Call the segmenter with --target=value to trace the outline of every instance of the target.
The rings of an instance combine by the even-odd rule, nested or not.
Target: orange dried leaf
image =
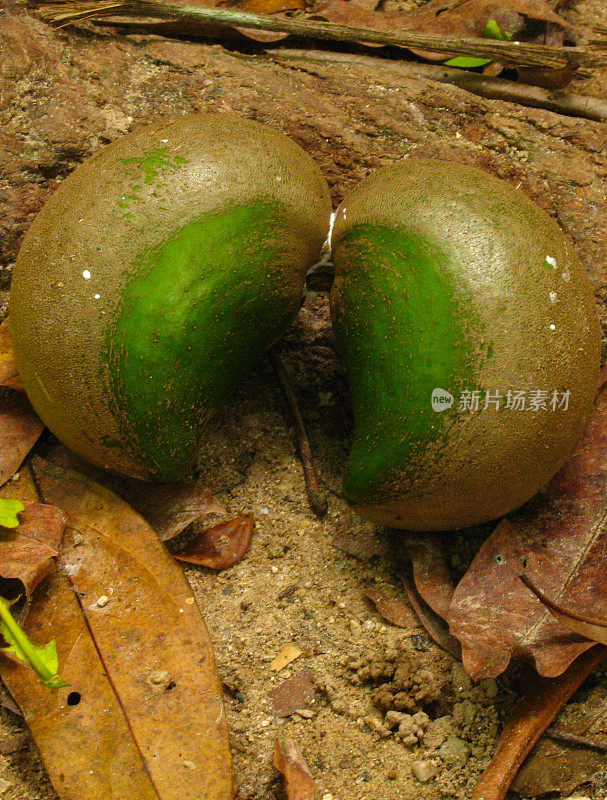
[[[210,638],[187,581],[150,526],[119,497],[83,476],[36,459],[32,461],[43,498],[62,508],[68,520],[60,558],[63,573],[68,577],[73,591],[61,584],[61,575],[41,594],[41,609],[34,604],[27,631],[35,637],[38,630],[57,639],[61,673],[71,684],[70,693],[40,695],[22,673],[1,671],[27,719],[59,794],[86,800],[113,800],[116,796],[152,800],[232,800],[233,786],[227,728]],[[117,702],[106,695],[105,673]],[[80,608],[72,605],[79,597]]]
[[[415,614],[411,608],[399,598],[389,596],[375,587],[371,587],[365,590],[364,594],[375,606],[379,614],[387,621],[396,626],[403,628],[410,628],[417,627],[419,623]]]
[[[276,768],[283,776],[286,793],[288,800],[315,800],[316,792],[314,779],[298,746],[290,737],[285,736],[277,739],[274,754],[274,764]]]
[[[44,425],[35,412],[25,395],[19,392],[9,392],[5,395],[0,395],[0,487],[15,474],[43,431]]]
[[[302,655],[302,651],[297,647],[289,643],[282,647],[278,653],[271,662],[269,666],[272,671],[278,672]]]
[[[0,386],[16,389],[23,390],[23,385],[19,376],[12,346],[9,321],[8,316],[0,325]]]
[[[239,6],[239,10],[246,11],[252,13],[273,14],[287,11],[302,10],[306,8],[305,0],[245,0]]]

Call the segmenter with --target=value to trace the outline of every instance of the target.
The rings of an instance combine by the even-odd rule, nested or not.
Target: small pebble
[[[195,763],[189,760],[185,760],[182,762],[184,767],[188,769],[195,769],[196,765]]]
[[[272,564],[271,569],[270,567],[272,573],[275,574],[279,572],[279,568],[277,566],[273,565]]]
[[[12,481],[18,481],[20,477],[20,473],[18,472],[16,472],[12,477]]]
[[[105,606],[110,602],[110,598],[105,595],[101,595],[97,600],[97,606],[101,608]]]
[[[301,708],[303,709],[295,709],[294,713],[298,714],[299,716],[304,718],[306,719],[310,719],[314,717],[315,716],[315,712],[313,710],[309,709]]]
[[[261,725],[261,727],[266,728],[270,726],[271,722],[268,720],[262,720]]]
[[[420,782],[424,783],[437,775],[438,769],[437,765],[430,761],[417,760],[412,763],[411,767],[411,771],[414,777]]]

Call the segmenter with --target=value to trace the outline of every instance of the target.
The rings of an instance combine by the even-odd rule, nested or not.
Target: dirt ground
[[[287,730],[300,745],[316,779],[321,800],[427,800],[468,797],[475,780],[491,758],[501,726],[516,699],[521,668],[515,666],[499,679],[472,683],[458,662],[438,648],[420,626],[402,630],[384,621],[362,594],[371,585],[401,597],[398,539],[359,519],[339,497],[340,476],[351,431],[345,377],[333,349],[326,293],[309,293],[296,322],[280,346],[297,392],[329,499],[329,513],[320,521],[308,508],[290,420],[275,376],[266,359],[216,417],[200,456],[201,471],[231,515],[252,514],[257,524],[250,551],[242,563],[219,574],[193,567],[186,570],[209,626],[226,695],[239,800],[281,800],[284,796],[271,756],[276,733]],[[37,23],[25,37],[21,4],[8,5],[5,29],[13,59],[0,66],[11,113],[4,106],[0,184],[2,268],[8,276],[18,244],[36,208],[78,161],[161,106],[164,114],[196,107],[243,110],[251,116],[273,123],[254,71],[243,80],[248,65],[216,45],[194,45],[133,37],[128,43],[104,33],[107,64],[94,68],[89,51],[72,33],[57,44],[53,32]],[[335,197],[372,168],[415,147],[441,153],[463,135],[478,164],[484,160],[498,173],[520,182],[574,234],[595,285],[603,319],[605,296],[607,133],[604,125],[498,103],[464,100],[457,121],[439,89],[406,85],[402,99],[387,78],[364,85],[370,122],[350,103],[357,90],[347,88],[331,101],[340,112],[321,124],[308,118],[333,111],[326,96],[314,97],[315,84],[330,80],[318,66],[291,77],[270,65],[278,81],[272,90],[276,118],[284,111],[285,129],[312,152],[331,181]],[[607,795],[607,760],[601,755],[545,743],[518,780],[520,796],[603,800]],[[5,800],[49,800],[54,797],[33,743],[15,714],[0,709],[0,799]],[[596,673],[563,712],[558,726],[607,740],[607,683],[605,670]],[[288,680],[309,686],[300,706],[287,717],[278,717],[269,692]],[[460,533],[453,535],[449,561],[455,577],[463,572],[479,539]],[[607,10],[601,0],[579,0],[566,13],[572,20],[607,25]],[[59,56],[63,72],[55,84],[35,72],[33,41],[44,59]],[[574,90],[605,97],[607,73],[576,81]],[[302,651],[298,658],[277,673],[270,669],[271,660],[288,643]],[[127,59],[132,93],[129,97],[116,82],[113,60]],[[551,154],[520,132],[532,127],[560,148]],[[295,111],[285,87],[287,79],[303,83],[299,91],[308,93]],[[239,95],[229,96],[230,80],[240,79]],[[43,97],[56,91],[55,102],[45,109]],[[77,86],[84,86],[82,102],[75,110]],[[183,83],[166,88],[176,73]]]

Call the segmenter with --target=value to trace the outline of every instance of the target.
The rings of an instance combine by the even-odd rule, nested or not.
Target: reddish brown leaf
[[[288,800],[314,800],[316,795],[315,782],[302,754],[295,742],[288,736],[277,738],[274,754],[274,764],[276,768],[283,776],[287,796]]]
[[[364,596],[373,602],[378,612],[384,619],[392,624],[402,628],[411,628],[419,626],[418,620],[412,609],[399,598],[390,596],[375,587],[370,587],[364,591]]]
[[[239,10],[256,13],[272,14],[287,11],[302,10],[306,8],[305,0],[245,0],[238,6]]]
[[[455,36],[482,36],[488,19],[496,19],[505,33],[516,34],[520,26],[521,14],[529,18],[565,27],[567,23],[551,9],[549,5],[541,0],[432,0],[411,11],[387,13],[367,9],[350,0],[329,0],[317,10],[316,15],[334,23],[392,31],[413,30],[423,33],[432,33]],[[415,53],[430,60],[444,60],[450,54],[414,49]]]
[[[184,481],[174,484],[155,485],[132,481],[129,487],[120,492],[121,496],[145,518],[158,535],[161,541],[168,541],[180,533],[193,522],[211,515],[222,515],[226,513],[224,508],[217,500],[210,491],[197,481]]]
[[[18,527],[4,532],[0,541],[0,576],[6,579],[16,579],[22,583],[28,598],[41,580],[53,571],[66,522],[65,514],[58,507],[43,504],[25,503],[25,510],[19,514],[20,523]]]
[[[8,316],[0,325],[0,386],[16,389],[23,390],[23,385],[19,376],[17,367],[13,351]]]
[[[16,472],[44,429],[44,425],[35,412],[26,397],[20,392],[8,392],[0,394],[0,487],[10,479]]]
[[[288,717],[298,709],[306,709],[311,708],[315,700],[315,687],[312,672],[308,669],[302,669],[270,691],[269,696],[272,702],[274,715],[279,718]]]
[[[591,614],[585,616],[572,612],[565,608],[555,603],[542,592],[523,574],[520,578],[524,583],[553,615],[556,619],[566,627],[576,633],[593,641],[607,645],[607,619],[599,619],[593,618]]]
[[[418,534],[406,532],[403,536],[403,544],[411,560],[415,585],[421,597],[436,614],[446,620],[454,590],[454,586],[446,563],[444,540],[439,534]]]
[[[176,559],[187,563],[199,565],[212,569],[218,570],[233,566],[242,560],[249,547],[255,523],[253,517],[242,517],[227,521],[208,529],[178,552],[174,554]]]
[[[555,679],[541,679],[534,681],[529,690],[519,703],[512,718],[501,733],[494,758],[477,783],[471,795],[471,800],[503,800],[513,779],[522,763],[544,731],[556,716],[561,708],[599,664],[607,651],[604,646],[597,646],[577,658],[562,675]]]
[[[586,432],[571,458],[544,490],[508,521],[504,519],[480,549],[466,574],[455,590],[448,620],[451,631],[462,642],[464,663],[472,678],[495,677],[505,669],[513,655],[531,657],[540,675],[553,676],[561,674],[579,654],[590,647],[591,643],[573,634],[555,619],[539,599],[530,592],[518,578],[522,571],[552,601],[580,616],[607,617],[607,520],[604,513],[607,502],[607,391],[603,389],[598,399]]]

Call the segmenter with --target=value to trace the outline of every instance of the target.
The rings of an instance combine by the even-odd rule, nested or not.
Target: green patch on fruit
[[[143,183],[147,185],[153,184],[161,173],[166,170],[175,171],[180,169],[185,165],[189,163],[187,159],[180,156],[170,156],[167,147],[146,152],[142,157],[132,157],[120,159],[121,163],[127,166],[132,166],[141,171]],[[132,203],[140,202],[142,199],[139,194],[142,188],[141,184],[135,184],[130,191],[120,198],[118,205],[124,212],[123,216],[130,219],[133,215],[130,210]]]
[[[0,527],[12,529],[18,527],[19,523],[18,514],[24,511],[24,505],[21,501],[14,499],[0,498]]]
[[[346,468],[343,491],[352,502],[363,502],[385,492],[395,475],[417,469],[421,458],[435,446],[446,441],[459,416],[456,403],[439,412],[433,409],[431,399],[435,389],[457,397],[463,390],[477,390],[479,364],[488,352],[488,345],[482,342],[482,323],[476,311],[457,289],[465,280],[456,258],[437,243],[410,231],[384,226],[365,224],[351,229],[338,244],[335,254],[336,265],[346,264],[337,291],[336,331],[352,387],[356,434]]]
[[[176,480],[189,471],[202,426],[221,400],[226,397],[280,332],[297,307],[300,296],[284,284],[283,271],[293,270],[287,243],[281,234],[290,223],[280,204],[259,200],[246,205],[235,205],[228,211],[203,214],[171,237],[157,250],[148,254],[135,271],[137,277],[125,286],[121,306],[107,339],[104,361],[109,367],[111,384],[118,406],[115,410],[123,435],[137,457],[162,480]]]

